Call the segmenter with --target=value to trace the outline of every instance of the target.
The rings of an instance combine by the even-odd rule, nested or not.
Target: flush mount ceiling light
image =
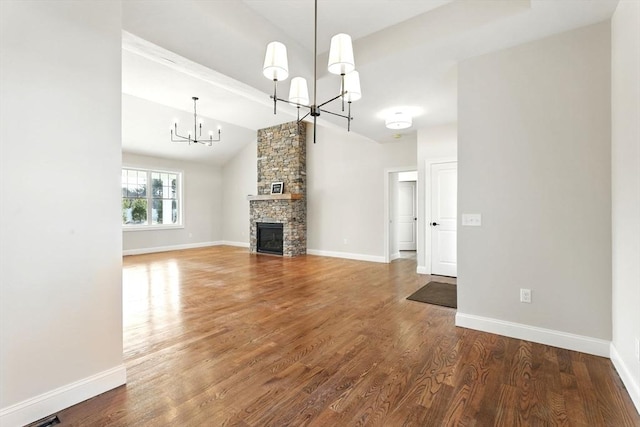
[[[196,108],[196,104],[199,98],[197,97],[192,97],[194,104],[194,121],[193,134],[189,130],[186,136],[179,135],[177,129],[177,122],[174,122],[174,126],[171,130],[171,141],[174,142],[192,144],[190,143],[212,146],[214,142],[219,142],[221,139],[221,129],[218,125],[217,134],[217,139],[213,139],[214,132],[209,130],[208,139],[197,139],[202,137],[202,120],[198,121]]]
[[[263,75],[274,82],[274,93],[270,96],[274,102],[274,114],[276,114],[277,101],[287,102],[298,107],[298,121],[305,119],[310,114],[313,118],[313,142],[316,143],[316,119],[323,112],[347,119],[347,130],[350,131],[351,113],[351,103],[361,98],[361,94],[359,74],[355,69],[355,65],[351,37],[346,34],[338,34],[332,37],[330,47],[328,63],[328,72],[341,76],[341,89],[338,95],[320,104],[317,103],[317,14],[317,0],[315,0],[314,19],[314,64],[313,103],[309,105],[310,101],[306,79],[302,77],[292,78],[288,101],[277,97],[277,83],[288,78],[289,73],[286,47],[283,43],[275,41],[268,44],[263,67]],[[348,106],[347,114],[335,113],[321,108],[340,97],[342,104],[342,112],[345,111],[345,101]],[[300,118],[299,108],[308,108],[309,112]]]
[[[396,130],[408,128],[412,126],[412,118],[409,114],[399,111],[389,114],[385,120],[385,125],[387,128]]]

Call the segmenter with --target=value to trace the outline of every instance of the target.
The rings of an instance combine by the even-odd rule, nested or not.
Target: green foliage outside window
[[[124,224],[142,224],[146,223],[147,219],[147,199],[122,198],[122,218]]]

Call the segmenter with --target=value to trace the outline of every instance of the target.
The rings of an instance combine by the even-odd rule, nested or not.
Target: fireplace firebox
[[[263,253],[283,255],[283,223],[257,223],[257,252]]]

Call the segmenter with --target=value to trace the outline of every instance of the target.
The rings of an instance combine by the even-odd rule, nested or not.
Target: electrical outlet
[[[532,293],[530,289],[525,289],[521,288],[520,291],[520,302],[525,303],[531,303],[531,295]]]
[[[635,355],[638,362],[640,362],[640,339],[636,338],[635,341]]]
[[[348,243],[348,239],[344,238],[346,239],[343,239],[343,244],[347,245]]]

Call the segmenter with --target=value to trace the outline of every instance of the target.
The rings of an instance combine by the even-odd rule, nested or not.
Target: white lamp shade
[[[289,101],[293,103],[304,105],[309,105],[309,96],[307,83],[305,78],[299,77],[294,77],[291,81],[290,89],[289,94]]]
[[[406,113],[400,112],[395,112],[386,118],[385,123],[386,127],[390,129],[395,129],[395,130],[408,128],[412,126],[412,117]]]
[[[344,76],[344,90],[347,92],[344,99],[348,102],[354,102],[358,100],[362,97],[360,84],[360,80],[358,71],[352,71]]]
[[[267,47],[263,69],[263,73],[265,77],[271,80],[276,80],[281,81],[287,79],[288,75],[288,63],[286,46],[280,42],[275,41],[268,44]]]
[[[348,34],[339,33],[341,34],[334,35],[331,40],[328,64],[328,72],[338,75],[351,73],[355,69],[355,65],[351,38]]]

